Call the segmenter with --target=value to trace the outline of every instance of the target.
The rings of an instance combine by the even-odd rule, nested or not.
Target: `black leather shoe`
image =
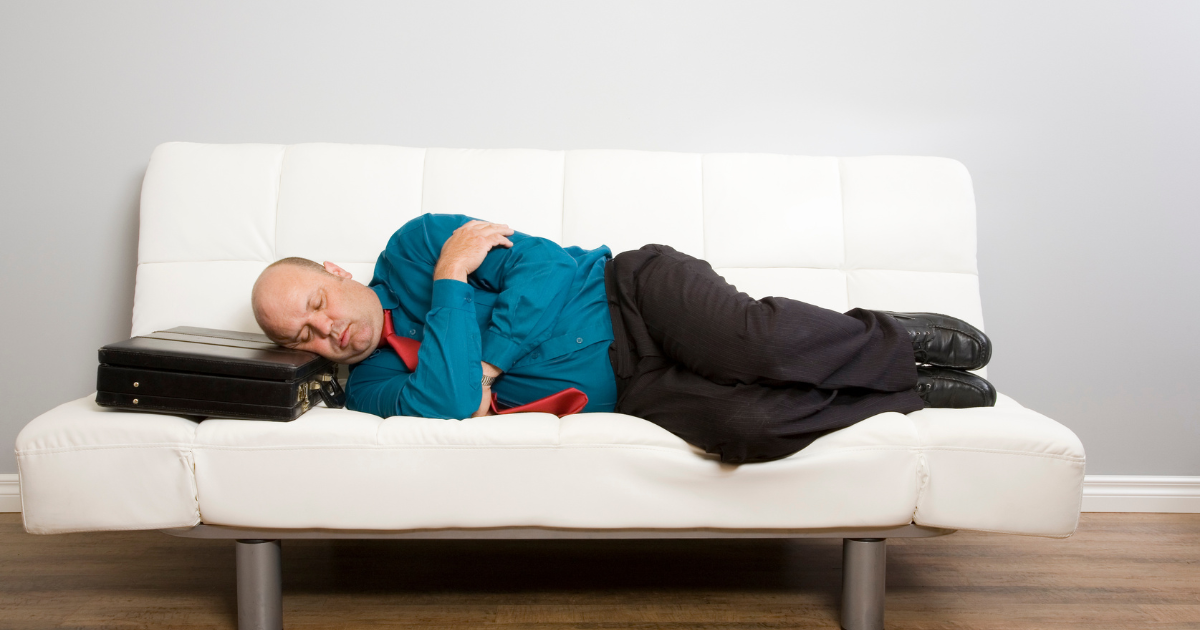
[[[937,367],[919,367],[916,391],[925,402],[925,408],[955,408],[994,407],[997,397],[997,391],[991,383],[976,375],[956,369]]]
[[[935,313],[905,313],[881,311],[899,321],[909,332],[917,363],[966,370],[976,370],[985,366],[991,358],[992,348],[990,340],[982,331],[959,319]]]

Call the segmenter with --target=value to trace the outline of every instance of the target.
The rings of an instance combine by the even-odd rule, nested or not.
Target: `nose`
[[[323,313],[318,313],[314,319],[313,325],[320,335],[324,337],[328,337],[331,335],[333,328],[333,321]]]

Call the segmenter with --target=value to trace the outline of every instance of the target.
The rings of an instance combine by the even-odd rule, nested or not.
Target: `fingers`
[[[461,233],[464,238],[478,238],[484,241],[481,245],[485,245],[489,248],[497,246],[512,247],[513,243],[506,237],[516,232],[506,224],[493,223],[480,220],[472,220],[459,228],[454,232]]]
[[[489,230],[493,237],[493,246],[513,247],[513,243],[507,237],[516,232],[506,224],[489,224]]]
[[[471,414],[472,418],[490,415],[491,409],[491,391],[490,387],[483,387],[482,398],[479,409]]]
[[[471,220],[459,228],[459,230],[469,229],[472,230],[478,230],[495,231],[507,236],[516,232],[506,224],[494,223],[478,220]]]
[[[435,279],[444,279],[449,278],[465,281],[467,275],[474,272],[483,262],[489,252],[496,247],[512,248],[514,243],[506,237],[516,232],[505,224],[499,224],[478,220],[470,220],[455,230],[452,236],[443,244],[435,271]]]
[[[506,237],[515,233],[515,230],[514,230],[505,224],[493,224],[492,227],[494,239],[494,245],[508,247],[512,247],[513,243]]]

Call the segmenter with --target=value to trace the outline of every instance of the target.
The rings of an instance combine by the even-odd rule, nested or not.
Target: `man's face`
[[[282,265],[268,269],[255,285],[253,298],[256,317],[267,335],[282,345],[312,352],[340,363],[357,363],[371,354],[377,346],[383,325],[383,312],[378,298],[372,290],[350,279],[350,273],[331,263],[325,262],[326,272],[289,265]]]

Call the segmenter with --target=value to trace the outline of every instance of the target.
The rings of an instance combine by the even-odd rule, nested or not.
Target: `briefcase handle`
[[[343,408],[345,404],[346,395],[337,378],[335,365],[331,372],[322,374],[319,382],[312,383],[318,390],[319,395],[327,407],[337,409]]]

